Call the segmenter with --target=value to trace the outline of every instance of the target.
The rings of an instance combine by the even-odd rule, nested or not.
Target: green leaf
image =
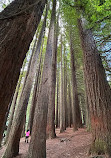
[[[2,8],[6,8],[6,4],[4,4],[3,3]]]

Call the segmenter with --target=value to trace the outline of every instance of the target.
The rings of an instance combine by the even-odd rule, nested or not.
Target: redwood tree
[[[29,67],[29,70],[27,70],[27,75],[26,79],[25,84],[23,87],[21,94],[16,111],[13,121],[10,133],[10,137],[9,137],[6,149],[4,155],[4,157],[10,157],[18,155],[19,151],[19,143],[23,127],[25,118],[25,115],[29,99],[32,87],[33,81],[35,76],[37,65],[37,63],[41,46],[42,40],[42,38],[44,34],[45,24],[46,26],[47,11],[44,20],[39,37],[37,43],[37,47],[34,54],[32,56],[31,63]]]
[[[68,122],[68,127],[71,127],[72,121],[72,109],[71,102],[72,104],[71,97],[71,88],[70,81],[68,81],[68,103],[67,108]]]
[[[62,34],[61,36],[61,73],[60,78],[61,76],[60,81],[60,132],[62,133],[65,129],[65,106],[63,100],[64,99],[63,96],[64,98],[63,93],[63,47]]]
[[[75,52],[74,46],[73,35],[73,31],[71,28],[72,32],[70,32],[70,45],[71,61],[71,70],[72,86],[72,97],[73,95],[72,100],[72,114],[73,118],[72,116],[73,122],[73,129],[74,131],[78,129],[77,128],[81,126],[82,122],[81,118],[81,114],[80,110],[78,97],[77,86],[76,72],[75,63],[75,54],[74,56]]]
[[[14,92],[17,82],[22,64],[26,54],[29,48],[29,46],[32,40],[42,15],[46,0],[26,0],[28,1],[22,0],[15,0],[6,8],[0,13],[0,42],[1,40],[0,49],[0,55],[1,53],[0,62],[0,128],[1,130],[4,123],[6,113],[12,96]],[[0,139],[2,136],[2,132],[0,129]]]
[[[51,20],[49,32],[47,44],[46,53],[44,61],[44,65],[43,69],[41,85],[41,90],[38,96],[38,98],[36,104],[35,113],[34,118],[32,131],[31,140],[29,147],[28,158],[45,158],[46,156],[46,131],[47,119],[47,115],[49,100],[49,94],[51,79],[51,72],[52,56],[55,52],[54,47],[55,49],[54,34],[54,24],[55,14],[56,0],[54,0],[53,3],[52,13],[51,16]]]
[[[101,58],[97,49],[96,46],[93,36],[93,35],[90,29],[86,29],[84,25],[85,24],[80,21],[79,20],[79,24],[81,39],[82,44],[84,59],[84,67],[85,75],[88,77],[84,78],[87,80],[85,82],[87,87],[87,91],[89,107],[90,111],[91,125],[93,137],[93,141],[90,152],[93,153],[101,154],[108,153],[111,157],[111,118],[110,120],[111,114],[111,90],[106,77],[104,68],[102,64]]]
[[[39,81],[41,77],[41,73],[42,69],[41,71],[42,57],[43,59],[42,54],[43,49],[42,48],[41,52],[39,64],[36,74],[34,86],[32,98],[30,110],[29,119],[27,129],[31,130],[30,131],[30,135],[31,134],[33,123],[34,114],[35,110],[35,107],[38,96],[38,94],[40,90],[40,81]],[[42,46],[43,48],[43,45]]]
[[[52,52],[53,51],[52,57],[51,70],[51,75],[50,88],[49,97],[48,112],[47,127],[47,137],[51,138],[55,138],[56,137],[55,128],[55,96],[56,80],[56,71],[57,55],[57,48],[58,34],[57,36],[58,32],[58,24],[56,27],[56,15],[55,11],[56,11],[56,1],[54,1],[54,6],[55,4],[54,8],[55,10],[52,11],[54,11],[53,21],[50,22],[53,23],[54,27],[53,25],[54,29],[52,37],[53,35],[53,39],[54,45]]]
[[[56,97],[57,95],[56,101],[57,99],[56,104],[56,113],[55,117],[57,118],[55,118],[56,124],[56,128],[58,128],[58,113],[59,109],[58,111],[59,107],[58,108],[59,100],[59,73],[57,73],[56,82],[56,86],[57,92]]]
[[[18,98],[19,91],[21,84],[22,79],[24,71],[24,67],[25,65],[24,63],[23,70],[20,75],[19,80],[17,85],[16,90],[14,94],[13,99],[11,105],[9,116],[9,122],[8,120],[9,124],[8,122],[7,132],[4,144],[6,144],[7,140],[8,140],[9,134],[11,127],[14,115],[16,105],[17,101],[17,96]]]

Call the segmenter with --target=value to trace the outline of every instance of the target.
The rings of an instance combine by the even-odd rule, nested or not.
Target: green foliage
[[[101,140],[96,140],[91,147],[91,151],[90,149],[91,154],[96,154],[94,153],[101,155],[102,154],[106,154],[107,152],[108,145],[105,141]]]
[[[106,18],[111,17],[111,1],[109,0],[103,0],[105,1],[99,0],[81,0],[83,1],[78,0],[77,2],[80,6],[81,4],[82,12],[82,13],[88,21],[89,23],[90,21],[90,25],[95,26],[95,22],[102,20],[102,22],[104,18],[108,19]]]
[[[6,8],[6,4],[3,4],[2,7],[5,8]]]
[[[74,1],[70,0],[63,0],[62,3],[62,18],[66,19],[64,20],[66,24],[65,28],[67,29],[68,25],[73,25],[74,30],[75,30],[74,34],[76,35],[76,42],[77,40],[77,31],[75,26],[77,25],[77,18],[81,18],[80,17],[87,19],[87,23],[86,27],[90,29],[92,29],[97,46],[98,49],[101,54],[104,67],[106,71],[106,75],[107,75],[109,79],[109,75],[111,75],[111,63],[110,65],[111,58],[110,54],[111,52],[110,48],[111,42],[110,44],[111,38],[111,19],[110,21],[111,15],[111,1],[109,0],[78,0]],[[104,57],[105,55],[105,59]]]

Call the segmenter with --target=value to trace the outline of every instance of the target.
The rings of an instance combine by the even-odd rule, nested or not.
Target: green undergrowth
[[[111,145],[106,142],[107,141],[102,140],[98,139],[100,140],[96,140],[92,145],[89,152],[90,155],[97,155],[99,156],[95,156],[91,158],[103,158],[105,157],[99,155],[111,155],[110,151],[111,153],[110,148],[111,150]]]

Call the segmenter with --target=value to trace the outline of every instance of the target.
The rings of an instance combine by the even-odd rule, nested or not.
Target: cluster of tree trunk
[[[0,51],[1,55],[0,62],[0,132],[0,145],[2,140],[4,128],[9,114],[7,133],[5,140],[6,148],[2,158],[9,158],[17,156],[19,153],[19,144],[21,136],[24,136],[25,128],[29,129],[31,133],[31,139],[27,156],[29,158],[46,158],[46,139],[51,137],[51,139],[56,137],[55,127],[60,128],[60,132],[64,132],[67,127],[73,127],[73,131],[75,131],[82,126],[82,122],[84,122],[89,126],[90,124],[93,137],[93,142],[90,151],[91,153],[106,154],[106,153],[111,156],[110,146],[111,148],[111,124],[110,117],[111,109],[110,105],[111,101],[111,90],[107,81],[104,68],[94,40],[93,35],[90,29],[86,29],[84,23],[81,19],[77,19],[79,24],[77,26],[80,34],[81,46],[83,53],[84,74],[86,95],[86,106],[87,112],[85,117],[81,112],[80,101],[78,95],[78,80],[77,82],[76,54],[73,26],[70,26],[69,36],[70,58],[70,65],[67,61],[67,53],[63,34],[59,32],[59,12],[56,20],[56,0],[53,0],[52,7],[51,17],[47,42],[45,57],[43,57],[44,38],[45,34],[46,22],[50,4],[46,4],[46,8],[43,22],[40,30],[38,32],[37,28],[40,21],[47,0],[15,0],[5,9],[0,14],[0,42],[1,40]],[[24,70],[25,68],[23,61],[25,57],[36,30],[38,35],[35,40],[24,81],[22,86],[22,71],[20,75],[20,70],[23,64]],[[26,128],[26,116],[27,109],[32,89],[33,92],[28,123]],[[59,50],[60,52],[60,63],[57,62],[57,56]],[[19,98],[18,96],[21,84],[22,88]],[[60,33],[60,43],[58,40],[58,33]],[[58,42],[61,48],[58,50]],[[78,14],[78,9],[76,9],[76,10]]]
[[[24,1],[26,0],[21,0],[17,1],[17,0],[12,2],[9,6],[0,13],[0,42],[1,40],[0,48],[0,52],[1,56],[0,61],[0,108],[0,129],[2,129],[5,119],[5,115],[8,109],[8,106],[10,102],[11,98],[13,94],[19,77],[20,69],[22,66],[23,61],[27,52],[29,48],[29,46],[33,38],[35,32],[40,21],[44,8],[46,1],[44,0],[38,1],[40,0],[36,0],[30,1],[31,0]],[[3,130],[0,130],[0,141],[2,139],[3,131]]]

